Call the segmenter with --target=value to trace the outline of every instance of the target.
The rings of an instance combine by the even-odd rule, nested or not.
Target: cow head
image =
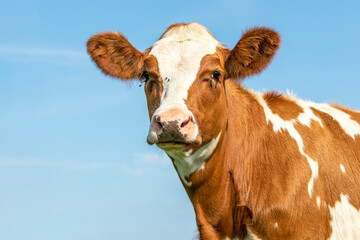
[[[138,78],[145,83],[144,85],[150,120],[150,126],[147,140],[148,144],[156,144],[174,158],[178,156],[190,156],[198,152],[199,157],[208,157],[214,149],[221,135],[225,131],[227,122],[227,115],[226,83],[227,79],[241,79],[260,72],[268,65],[279,46],[280,39],[277,33],[267,28],[253,28],[246,32],[232,50],[228,50],[211,35],[206,28],[196,22],[188,24],[175,24],[169,27],[156,43],[143,53],[139,51],[130,44],[122,34],[110,32],[100,33],[90,38],[87,45],[89,54],[102,71],[106,74],[123,80]]]

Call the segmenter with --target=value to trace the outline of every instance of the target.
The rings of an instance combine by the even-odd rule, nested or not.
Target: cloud
[[[0,158],[0,167],[62,167],[67,168],[71,170],[80,169],[94,169],[114,167],[116,164],[108,162],[86,162],[66,160],[47,160],[35,158]]]
[[[58,48],[48,48],[30,47],[8,46],[0,46],[0,54],[15,55],[39,56],[54,57],[64,57],[75,58],[73,57],[80,58],[87,57],[86,53],[78,51],[66,49]]]
[[[7,167],[26,166],[30,167],[31,166],[37,166],[46,165],[47,163],[47,162],[37,159],[26,159],[28,160],[21,159],[3,158],[1,158],[0,161],[0,167]]]
[[[134,158],[136,163],[139,164],[161,166],[168,166],[172,163],[171,162],[170,158],[163,153],[162,154],[154,153],[133,153]]]
[[[116,170],[131,176],[140,176],[148,174],[151,174],[156,171],[160,168],[166,168],[170,166],[171,162],[169,158],[165,154],[149,153],[133,153],[131,161],[125,162],[120,160],[110,161],[95,161],[91,162],[74,160],[57,160],[34,158],[30,157],[20,158],[10,158],[0,157],[0,168],[15,168],[19,167],[24,168],[44,167],[55,168],[62,168],[71,171],[95,171],[104,169],[111,170]]]

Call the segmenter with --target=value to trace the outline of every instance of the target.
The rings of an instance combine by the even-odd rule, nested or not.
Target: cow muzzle
[[[165,149],[167,148],[182,147],[199,141],[198,128],[194,119],[191,113],[187,113],[183,111],[179,110],[169,110],[165,112],[160,114],[156,114],[152,117],[148,136],[146,141],[150,144],[157,144],[161,148]]]

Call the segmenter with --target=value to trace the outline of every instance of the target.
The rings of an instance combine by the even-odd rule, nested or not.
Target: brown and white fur
[[[97,34],[90,38],[87,45],[89,54],[104,73],[123,80],[139,78],[144,82],[150,120],[150,126],[147,140],[149,144],[155,144],[165,151],[172,161],[195,210],[200,239],[360,239],[360,113],[344,107],[310,102],[276,92],[260,93],[244,88],[238,80],[260,72],[270,63],[280,45],[280,36],[269,28],[254,28],[247,31],[232,50],[227,49],[213,37],[206,28],[197,23],[171,25],[155,44],[143,53],[134,48],[121,33],[108,32]]]

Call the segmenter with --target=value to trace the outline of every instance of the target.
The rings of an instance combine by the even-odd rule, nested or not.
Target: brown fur
[[[217,49],[216,53],[212,55],[208,55],[204,56],[200,64],[200,68],[195,81],[188,91],[188,98],[185,102],[191,112],[196,116],[196,120],[201,132],[202,142],[207,143],[219,134],[219,130],[226,126],[226,115],[227,111],[226,107],[226,100],[224,92],[224,60],[222,57],[220,49]],[[212,78],[212,73],[218,70],[221,74],[219,84]],[[214,122],[212,116],[216,116],[217,120],[218,121]],[[210,81],[213,81],[213,87],[210,86]]]
[[[245,33],[241,38],[234,48],[230,53],[226,61],[227,78],[244,78],[253,74],[259,73],[269,64],[276,52],[280,46],[280,38],[278,34],[274,31],[270,29],[266,28],[252,28]]]
[[[275,133],[271,123],[267,123],[264,110],[251,93],[237,82],[228,80],[228,78],[241,78],[258,73],[268,65],[279,47],[280,39],[278,33],[266,28],[253,28],[244,34],[232,51],[220,46],[214,54],[204,56],[201,62],[199,71],[193,84],[188,91],[188,98],[185,102],[189,110],[193,113],[199,128],[201,139],[188,146],[189,150],[196,150],[221,134],[217,147],[206,163],[204,169],[191,174],[187,180],[191,182],[191,186],[183,184],[195,210],[197,223],[201,240],[222,240],[226,237],[244,239],[248,234],[247,229],[251,230],[256,236],[262,239],[327,239],[331,234],[329,206],[334,207],[335,203],[340,200],[340,194],[348,195],[352,205],[360,210],[360,136],[356,135],[353,140],[331,116],[314,108],[313,112],[321,121],[323,126],[313,120],[309,127],[295,121],[294,126],[303,140],[304,152],[319,164],[319,177],[315,180],[311,198],[308,192],[308,185],[312,172],[306,158],[299,150],[299,146],[286,130]],[[120,34],[103,33],[91,38],[88,43],[89,52],[94,60],[103,71],[109,75],[126,79],[137,76],[143,71],[148,71],[150,79],[144,84],[150,118],[159,105],[162,91],[162,83],[156,58],[139,52]],[[264,99],[273,113],[285,120],[295,119],[304,111],[294,100],[276,92],[263,94]],[[360,113],[337,105],[338,109],[350,115],[352,119],[360,123]],[[212,76],[214,70],[221,73],[218,83]],[[346,174],[340,171],[340,163],[346,168]],[[319,209],[315,197],[320,197],[321,203]],[[169,27],[168,30],[184,24],[176,24]]]
[[[163,89],[162,88],[162,79],[161,79],[158,67],[158,63],[155,57],[151,55],[150,55],[146,57],[144,61],[144,65],[142,71],[147,71],[149,75],[149,79],[145,84],[144,89],[147,100],[148,110],[150,119],[154,112],[159,106],[160,102],[160,97],[162,93]]]
[[[103,72],[113,77],[124,79],[132,79],[138,76],[142,68],[145,55],[132,46],[128,41],[121,33],[105,32],[93,36],[88,40],[87,45],[88,52],[91,56],[94,61]]]
[[[226,93],[228,105],[228,129],[224,133],[216,151],[207,162],[206,170],[194,173],[189,179],[193,184],[192,188],[185,187],[194,206],[198,222],[201,239],[223,239],[227,237],[242,239],[246,234],[245,225],[261,239],[327,239],[331,233],[330,223],[331,217],[327,206],[334,207],[336,201],[340,200],[340,193],[348,195],[353,205],[360,210],[360,196],[359,192],[360,180],[360,136],[356,136],[355,141],[343,131],[339,125],[330,116],[315,109],[312,110],[322,121],[325,126],[321,127],[318,122],[312,122],[310,127],[300,124],[295,125],[304,140],[304,151],[319,164],[319,176],[315,181],[312,199],[308,193],[308,183],[311,176],[311,170],[305,157],[299,152],[297,144],[286,131],[282,133],[275,133],[271,124],[267,125],[262,108],[245,89],[230,81],[226,83]],[[339,167],[341,162],[347,171],[344,176]],[[319,210],[316,201],[316,197],[321,197],[321,206]],[[278,223],[278,228],[274,228],[274,223]]]
[[[269,108],[271,109],[274,114],[278,114],[282,119],[287,120],[296,119],[299,115],[299,114],[303,113],[303,109],[293,101],[286,97],[282,94],[277,92],[278,91],[274,91],[272,92],[268,92],[263,95],[264,99],[267,103]]]

